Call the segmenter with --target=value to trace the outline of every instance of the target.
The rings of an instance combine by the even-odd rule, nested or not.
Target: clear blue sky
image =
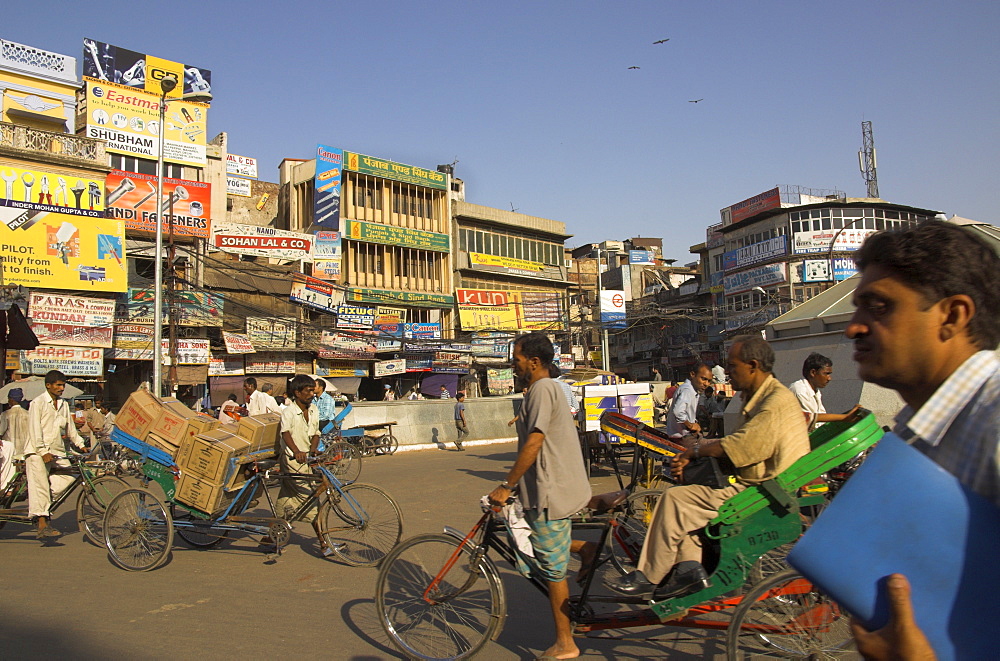
[[[998,224],[1000,128],[999,6],[985,1],[703,2],[305,2],[297,1],[60,2],[9,2],[0,25],[0,37],[79,58],[84,36],[212,70],[214,96],[208,133],[229,132],[231,152],[260,159],[262,178],[275,182],[281,158],[309,158],[318,142],[428,168],[457,159],[456,175],[465,180],[468,201],[563,221],[574,238],[567,245],[640,236],[663,236],[665,256],[690,261],[688,247],[703,240],[705,226],[719,221],[719,209],[781,184],[840,189],[855,197],[866,193],[857,162],[862,120],[873,121],[882,198]]]

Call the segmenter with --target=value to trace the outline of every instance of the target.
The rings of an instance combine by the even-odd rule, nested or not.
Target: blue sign
[[[319,144],[316,151],[315,189],[314,202],[314,224],[329,230],[340,230],[340,213],[341,187],[343,164],[343,150]]]
[[[655,258],[653,252],[648,250],[631,250],[629,253],[629,264],[655,264]]]

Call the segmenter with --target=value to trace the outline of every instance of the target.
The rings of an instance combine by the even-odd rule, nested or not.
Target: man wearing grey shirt
[[[557,639],[540,657],[573,658],[579,655],[579,649],[573,639],[568,614],[568,590],[566,574],[572,541],[570,517],[588,503],[591,492],[576,431],[561,386],[548,376],[554,353],[551,343],[543,333],[531,333],[517,337],[514,344],[514,370],[517,376],[526,380],[530,385],[517,420],[518,452],[517,458],[505,481],[490,493],[490,501],[503,504],[516,488],[532,533],[530,537],[539,574],[546,581]]]

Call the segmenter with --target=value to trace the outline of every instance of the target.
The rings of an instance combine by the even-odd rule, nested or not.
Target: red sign
[[[780,208],[781,203],[779,188],[775,188],[742,201],[730,207],[730,216],[729,225],[734,225],[750,217],[767,210],[776,208]]]
[[[106,215],[110,218],[124,220],[126,229],[155,232],[157,213],[157,176],[113,170],[106,179]],[[166,235],[171,229],[175,235],[192,236],[208,239],[210,235],[211,209],[211,184],[179,179],[163,178],[163,230]]]
[[[310,241],[302,238],[279,236],[250,236],[234,234],[216,234],[214,245],[219,248],[244,248],[258,250],[295,250],[308,251],[310,247]]]
[[[508,301],[507,292],[503,291],[480,290],[466,289],[457,289],[458,306],[482,306],[489,307],[504,306],[508,305]]]

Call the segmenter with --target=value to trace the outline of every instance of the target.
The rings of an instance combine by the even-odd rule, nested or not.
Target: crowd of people
[[[896,417],[895,432],[976,492],[1000,506],[1000,361],[995,353],[1000,340],[1000,301],[992,292],[1000,273],[1000,260],[990,247],[958,226],[933,220],[914,229],[872,234],[854,257],[862,275],[853,295],[856,310],[846,328],[861,380],[896,391],[906,404]],[[703,563],[701,530],[716,514],[721,504],[744,489],[772,479],[810,451],[808,432],[821,424],[852,419],[859,406],[842,413],[827,413],[821,392],[833,378],[833,361],[817,352],[806,357],[801,378],[786,388],[775,376],[773,347],[758,335],[744,335],[731,340],[724,375],[704,364],[694,365],[686,380],[658,403],[667,434],[686,449],[671,460],[670,472],[679,479],[704,457],[728,461],[734,478],[723,485],[683,484],[666,488],[654,511],[635,571],[607,585],[625,595],[659,600],[686,595],[705,587],[711,576]],[[597,552],[573,537],[570,518],[590,501],[591,493],[574,421],[574,397],[554,377],[552,342],[542,333],[529,333],[514,340],[513,368],[524,387],[524,399],[517,417],[517,458],[488,498],[499,506],[516,494],[530,529],[537,570],[547,584],[556,639],[541,658],[572,659],[581,653],[571,634],[566,576],[570,553],[580,553],[585,567]],[[49,503],[67,484],[67,476],[52,472],[53,467],[67,465],[67,451],[96,446],[114,420],[103,401],[74,413],[62,397],[66,376],[54,370],[45,376],[45,391],[25,406],[23,393],[12,388],[0,424],[2,470],[9,470],[10,457],[24,460],[29,479],[28,506],[40,539],[60,534],[50,524]],[[224,405],[219,415],[279,413],[282,465],[288,472],[308,472],[307,457],[316,452],[320,435],[336,417],[336,405],[323,380],[300,374],[289,381],[284,403],[250,377],[244,382],[245,404]],[[892,616],[885,628],[869,632],[857,623],[852,627],[860,652],[869,659],[931,659],[935,656],[912,614],[907,578],[893,574],[884,585]],[[280,514],[294,510],[309,495],[285,481],[277,502]],[[727,404],[721,378],[741,395],[733,429],[723,430],[721,422]],[[469,431],[463,392],[455,400],[456,447],[461,450]],[[442,385],[438,397],[449,400],[452,394]],[[422,397],[415,387],[405,396],[408,400]]]

